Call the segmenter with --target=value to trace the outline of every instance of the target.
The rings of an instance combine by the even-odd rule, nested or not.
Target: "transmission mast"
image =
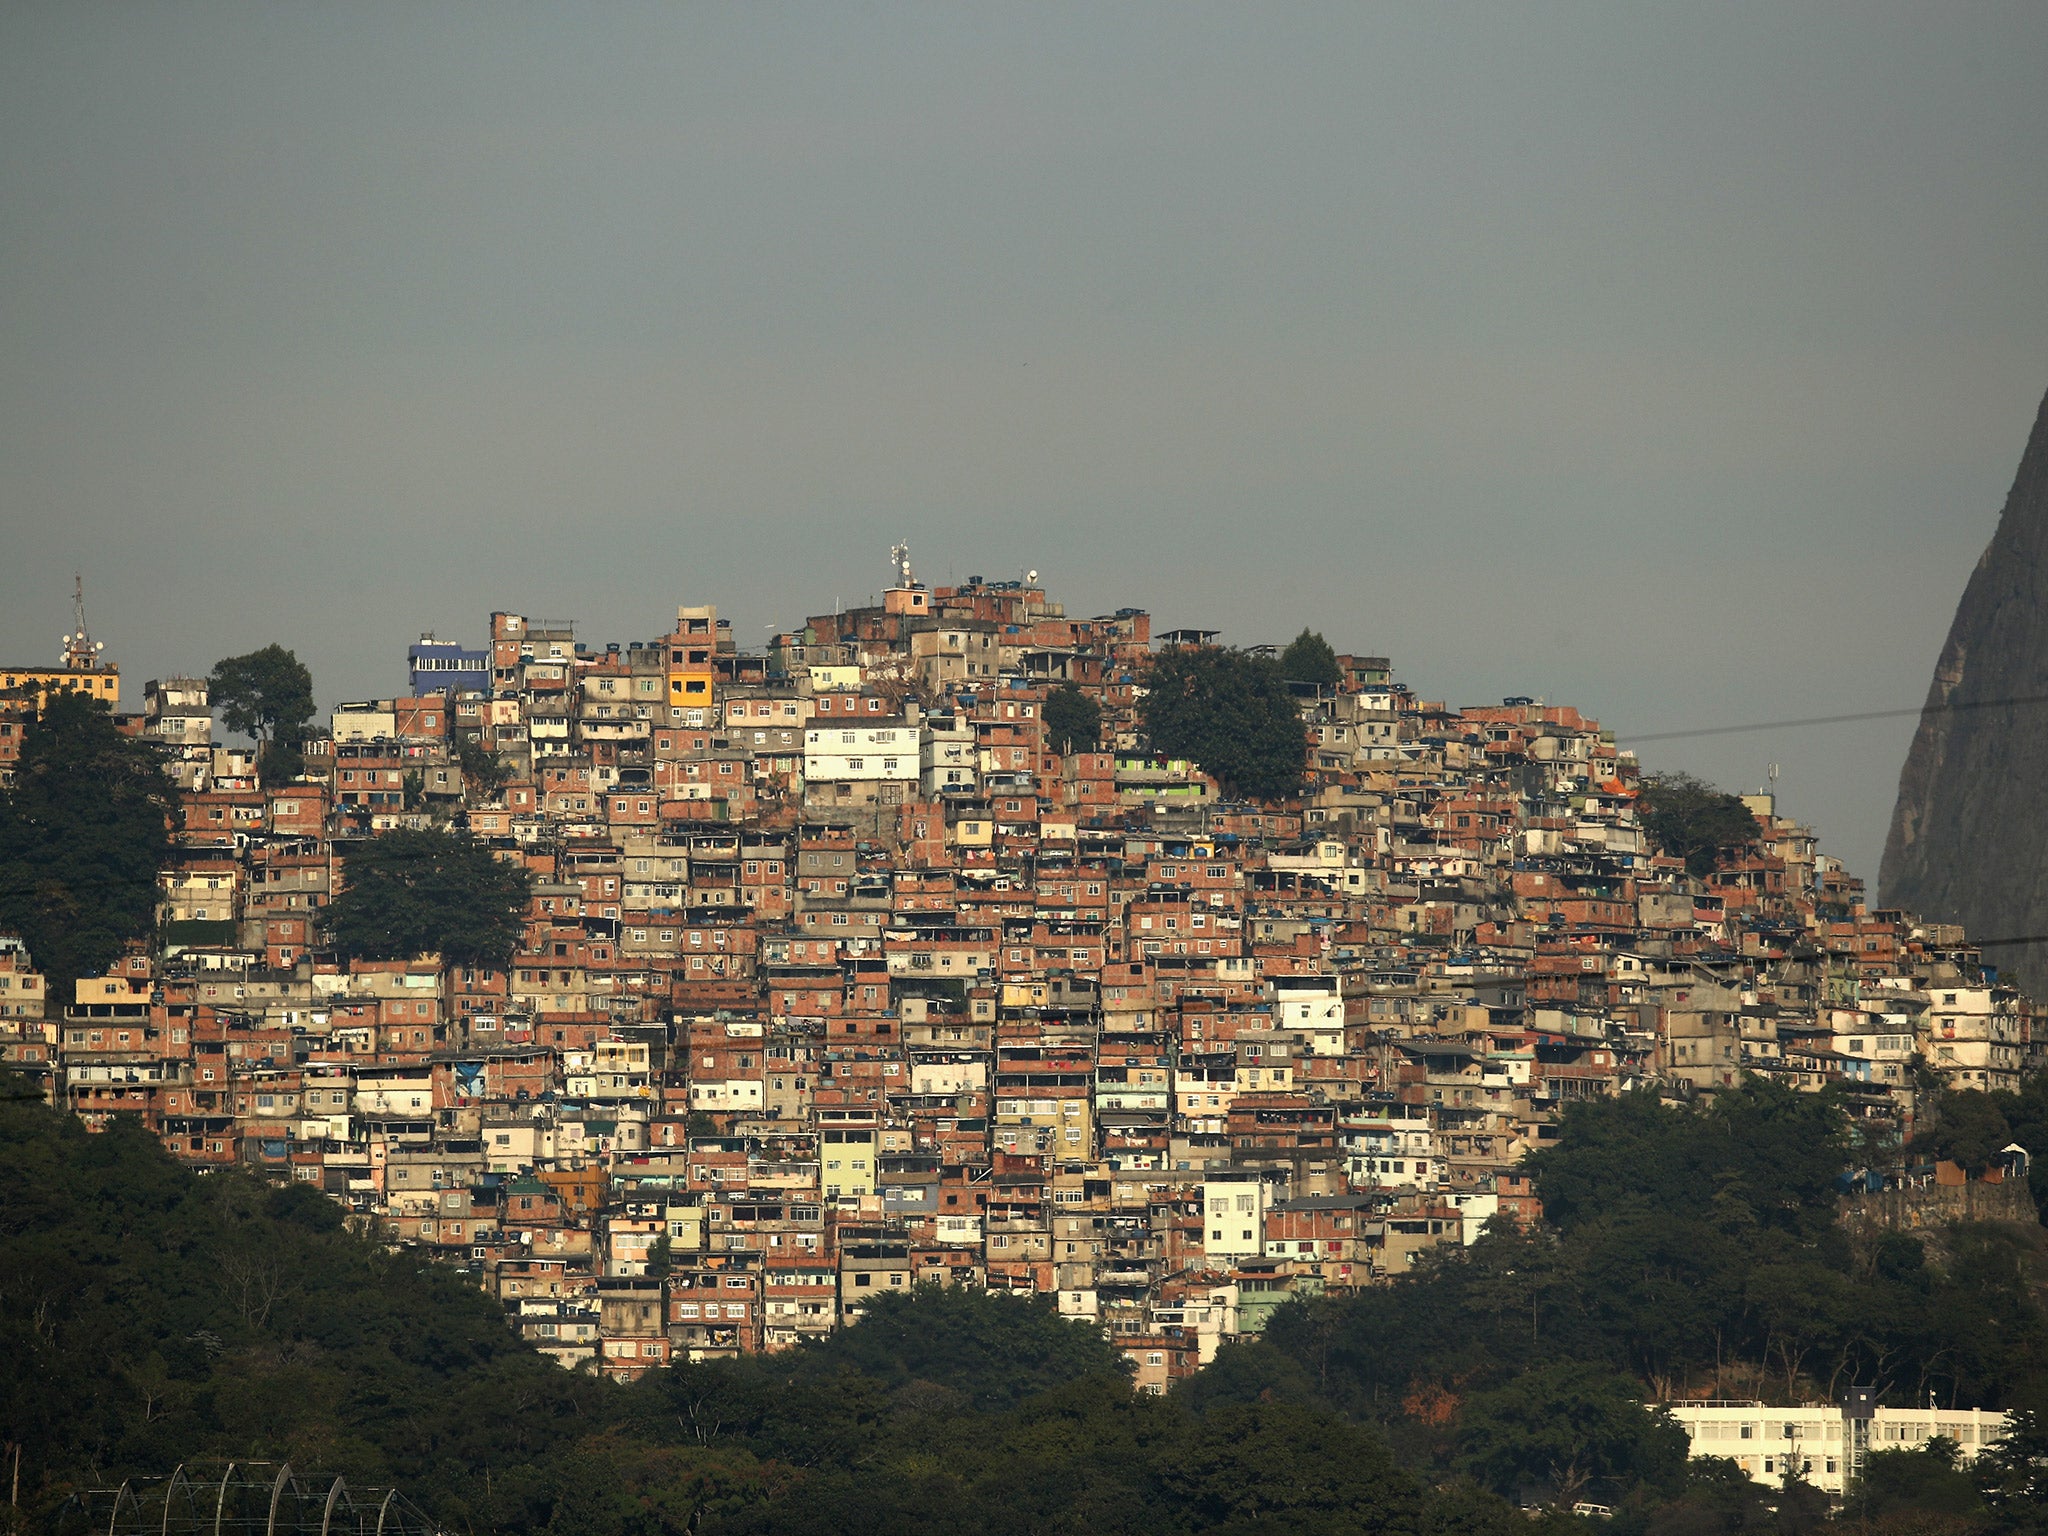
[[[62,664],[68,670],[96,670],[101,664],[101,654],[104,650],[104,642],[94,642],[88,632],[81,574],[74,573],[74,615],[75,631],[64,636]]]

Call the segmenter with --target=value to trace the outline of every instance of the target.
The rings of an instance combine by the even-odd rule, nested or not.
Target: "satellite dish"
[[[1035,583],[1038,579],[1039,573],[1035,568],[1027,571],[1026,581]]]

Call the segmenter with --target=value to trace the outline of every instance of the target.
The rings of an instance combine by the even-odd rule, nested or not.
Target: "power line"
[[[1627,738],[1633,742],[1644,743],[1720,735],[1940,714],[1949,714],[1993,708],[2048,704],[2048,694],[2031,694],[1991,699],[1938,704],[1930,703],[1918,708],[1869,711],[1633,735]]]

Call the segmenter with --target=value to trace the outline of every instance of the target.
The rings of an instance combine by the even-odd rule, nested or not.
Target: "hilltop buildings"
[[[322,1188],[397,1241],[459,1264],[504,1303],[515,1327],[565,1365],[626,1377],[669,1359],[779,1349],[856,1318],[875,1296],[930,1282],[1042,1294],[1118,1339],[1147,1387],[1163,1389],[1294,1295],[1369,1286],[1536,1207],[1519,1165],[1573,1099],[1626,1092],[1708,1093],[1760,1074],[1806,1090],[1834,1084],[1869,1121],[1908,1126],[1922,1072],[1960,1087],[2014,1087],[2036,1052],[2030,1003],[1986,969],[1961,932],[1866,907],[1861,886],[1761,796],[1757,846],[1703,881],[1651,848],[1636,817],[1637,765],[1593,719],[1523,699],[1462,710],[1417,698],[1379,657],[1344,657],[1341,685],[1299,692],[1311,771],[1295,800],[1234,804],[1194,765],[1150,756],[1137,717],[1155,639],[1141,610],[1072,619],[1037,586],[975,579],[956,587],[895,586],[877,606],[816,617],[747,653],[712,606],[686,606],[651,640],[580,642],[571,623],[497,612],[479,648],[424,639],[407,650],[408,695],[340,706],[292,782],[264,782],[248,753],[215,745],[203,682],[150,683],[144,718],[185,790],[177,860],[162,873],[163,946],[49,999],[23,950],[0,940],[0,1055],[90,1121],[134,1115],[195,1167],[247,1165]],[[335,959],[319,924],[363,841],[394,827],[460,826],[534,876],[523,946],[505,968]],[[1098,751],[1049,752],[1042,709],[1069,682],[1103,706]]]

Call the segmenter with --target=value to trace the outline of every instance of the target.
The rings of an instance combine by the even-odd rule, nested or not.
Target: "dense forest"
[[[1423,1536],[1494,1536],[1581,1521],[1519,1513],[1517,1500],[1610,1502],[1617,1533],[1806,1532],[1827,1517],[1818,1493],[1760,1490],[1723,1463],[1686,1463],[1682,1431],[1641,1404],[1680,1390],[1797,1398],[1856,1381],[1893,1394],[2035,1410],[2048,1383],[2048,1328],[2036,1292],[2040,1234],[1992,1226],[1853,1244],[1831,1218],[1848,1128],[1827,1101],[1756,1088],[1694,1113],[1632,1098],[1577,1108],[1535,1170],[1554,1221],[1539,1235],[1502,1231],[1390,1288],[1282,1309],[1263,1341],[1237,1345],[1166,1400],[1133,1393],[1114,1350],[1044,1304],[949,1290],[885,1299],[862,1324],[791,1355],[672,1368],[625,1387],[561,1372],[518,1341],[491,1302],[442,1269],[350,1234],[325,1196],[236,1174],[191,1175],[133,1127],[96,1135],[33,1102],[0,1103],[0,1454],[22,1456],[18,1528],[41,1529],[76,1489],[206,1456],[263,1458],[404,1489],[454,1531],[558,1532],[1400,1532]],[[2034,1529],[2048,1458],[2028,1419],[2011,1453],[1962,1471],[1943,1452],[1882,1454],[1842,1521],[1899,1534]]]

